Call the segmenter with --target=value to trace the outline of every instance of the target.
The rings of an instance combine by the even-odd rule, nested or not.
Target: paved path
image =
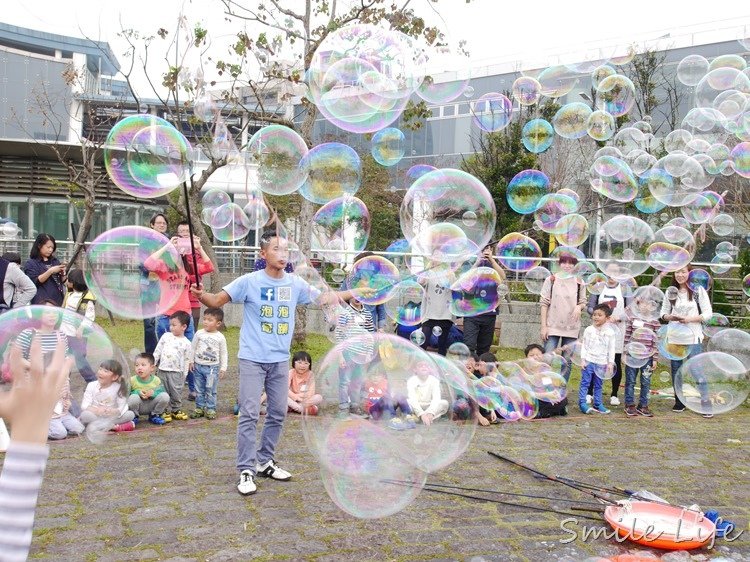
[[[288,483],[260,481],[258,494],[246,499],[235,493],[235,417],[228,414],[237,382],[226,381],[220,390],[221,419],[179,422],[157,429],[144,422],[134,433],[114,435],[98,447],[83,438],[52,444],[52,453],[39,505],[32,557],[56,560],[126,561],[139,560],[313,560],[317,561],[360,560],[582,561],[589,556],[649,551],[602,538],[560,543],[572,535],[560,528],[562,517],[423,492],[407,509],[387,519],[361,520],[348,516],[332,503],[323,488],[317,466],[304,444],[299,417],[288,420],[277,458],[296,478]],[[458,462],[430,477],[434,481],[520,492],[570,495],[556,485],[539,482],[526,473],[488,457],[486,450],[496,450],[545,471],[609,485],[649,489],[674,502],[714,508],[741,526],[745,533],[732,543],[718,543],[712,551],[670,554],[662,560],[707,560],[723,554],[736,561],[750,560],[750,407],[707,420],[689,413],[672,414],[666,401],[654,403],[655,419],[625,418],[620,407],[607,417],[576,414],[560,419],[479,428],[469,450]]]

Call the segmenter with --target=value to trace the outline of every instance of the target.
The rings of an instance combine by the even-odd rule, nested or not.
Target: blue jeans
[[[625,372],[626,377],[625,388],[625,406],[635,405],[635,399],[634,394],[636,381],[640,373],[640,389],[638,407],[644,407],[648,405],[650,391],[653,361],[639,368],[632,367],[625,365]]]
[[[165,333],[169,332],[169,315],[160,315],[155,318],[156,322],[156,332],[157,342]],[[195,331],[192,317],[191,315],[190,321],[184,335],[188,340],[192,341]],[[189,370],[186,381],[190,392],[196,392],[194,376],[193,372]]]
[[[552,353],[555,349],[564,347],[575,342],[579,338],[573,337],[567,337],[550,335],[544,344],[544,349],[545,353]],[[561,375],[565,378],[566,382],[569,381],[572,365],[572,354],[569,349],[563,352],[563,356],[566,360],[561,369]]]
[[[702,352],[702,344],[698,343],[699,344],[692,344],[688,346],[688,354],[686,358],[681,360],[671,360],[670,364],[672,385],[675,390],[675,408],[684,408],[685,406],[678,397],[676,391],[674,384],[675,382],[675,377],[685,360],[689,359]],[[699,391],[702,397],[704,396],[703,390],[699,384]]]
[[[239,359],[239,419],[237,433],[237,467],[239,471],[246,470],[256,473],[256,464],[263,464],[274,458],[274,451],[282,433],[283,423],[286,416],[289,384],[289,361],[274,363],[260,363]],[[256,427],[259,416],[261,395],[265,389],[267,397],[267,413],[261,436],[260,447],[256,449]]]
[[[145,353],[153,354],[157,344],[158,340],[156,333],[156,318],[143,318],[144,336],[144,349]]]
[[[193,370],[196,392],[197,392],[196,401],[196,407],[209,410],[216,410],[218,379],[219,381],[219,365],[207,365],[195,364]]]
[[[593,380],[593,405],[595,409],[600,409],[603,407],[602,400],[603,379],[595,374],[600,369],[602,373],[608,367],[605,365],[597,365],[589,362],[582,371],[581,378],[581,382],[579,390],[579,407],[584,414],[588,408],[586,401],[586,395],[589,387]]]
[[[348,411],[350,407],[361,407],[363,401],[362,396],[363,385],[362,372],[358,365],[350,361],[346,366],[339,368],[339,382],[338,386],[339,404],[339,409],[343,411]]]

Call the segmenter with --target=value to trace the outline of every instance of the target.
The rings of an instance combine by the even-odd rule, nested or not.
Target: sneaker
[[[217,412],[214,410],[207,409],[209,410],[205,410],[205,418],[209,420],[213,420],[217,418]]]
[[[636,408],[637,413],[643,416],[648,417],[653,417],[653,414],[648,407],[649,406],[642,406],[644,407],[638,406],[640,407]]]
[[[306,411],[306,415],[311,416],[315,416],[318,414],[319,410],[317,405],[311,405],[307,407]]]
[[[672,412],[680,413],[685,411],[685,406],[680,406],[676,405],[672,408]]]
[[[388,422],[387,427],[390,429],[397,431],[402,431],[405,429],[405,425],[404,421],[399,418],[393,418]]]
[[[602,406],[592,408],[594,411],[601,414],[610,414],[612,410],[607,409],[604,405],[600,405]]]
[[[263,465],[257,464],[256,467],[256,473],[257,475],[281,481],[287,481],[291,480],[292,476],[290,473],[278,467],[274,460],[270,460]]]
[[[135,423],[132,421],[114,425],[111,431],[118,432],[127,432],[135,430]]]
[[[204,410],[201,408],[195,408],[189,415],[190,419],[197,419],[203,417],[204,417]]]
[[[189,401],[195,401],[197,397],[197,394],[198,393],[190,391],[187,398]]]
[[[140,418],[139,415],[135,415],[134,419],[132,420],[135,425],[136,423],[136,425],[140,422]]]
[[[621,403],[618,397],[614,396],[611,396],[610,401],[610,405],[615,406],[619,406]]]
[[[628,417],[632,417],[637,416],[640,412],[636,408],[634,405],[627,405],[625,409],[625,413]]]
[[[593,396],[591,395],[586,395],[586,402],[587,404],[591,404],[593,401]]]
[[[257,487],[254,481],[254,476],[250,470],[243,470],[240,474],[239,480],[237,486],[237,490],[241,495],[245,496],[253,494],[257,491]]]
[[[713,414],[707,413],[706,414],[702,414],[703,417],[707,419],[713,418],[714,416]]]
[[[405,423],[409,424],[413,424],[416,428],[416,424],[418,420],[417,416],[413,414],[409,414],[404,418]]]
[[[149,422],[155,425],[164,425],[166,422],[164,418],[160,415],[156,414],[149,416]]]
[[[180,410],[178,410],[172,412],[172,418],[175,420],[179,420],[181,421],[189,419],[189,416],[184,412]]]
[[[582,413],[587,414],[594,414],[595,412],[593,407],[586,405],[585,407],[581,408]]]
[[[410,419],[410,416],[405,416],[407,417],[403,420],[404,428],[408,430],[415,429],[416,427],[416,422],[412,419]]]
[[[173,419],[171,412],[166,412],[161,416],[164,421],[164,423],[170,423],[174,420]]]

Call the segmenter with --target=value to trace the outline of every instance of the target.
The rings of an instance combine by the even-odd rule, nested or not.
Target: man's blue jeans
[[[144,349],[145,353],[153,354],[157,344],[158,340],[156,333],[156,318],[152,317],[143,319],[144,333]]]
[[[625,388],[625,406],[635,405],[635,384],[640,373],[640,389],[638,407],[644,407],[648,405],[651,383],[652,363],[649,363],[639,368],[632,367],[625,365],[625,372],[626,377]]]
[[[193,375],[194,373],[195,388],[197,393],[196,400],[196,408],[208,410],[216,410],[218,380],[219,380],[219,365],[206,365],[194,364]]]
[[[157,342],[165,333],[169,332],[169,315],[160,315],[156,317],[156,332]],[[195,331],[192,316],[190,316],[190,321],[184,335],[188,340],[192,341]],[[186,380],[190,392],[196,392],[194,377],[193,371],[189,371]]]
[[[577,338],[573,337],[554,336],[550,335],[544,344],[544,349],[545,353],[552,353],[555,349],[567,346],[577,341]],[[561,369],[561,375],[565,378],[566,382],[569,381],[572,365],[572,350],[567,349],[563,352],[563,356],[566,360]]]

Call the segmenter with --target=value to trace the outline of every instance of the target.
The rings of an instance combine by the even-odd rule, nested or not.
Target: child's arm
[[[81,404],[81,410],[84,411],[88,409],[92,405],[94,393],[94,386],[98,383],[94,382],[88,384],[86,387],[83,398]]]
[[[191,344],[188,339],[184,348],[185,357],[184,362],[184,376],[187,377],[191,365],[193,361],[193,348]]]
[[[170,335],[169,331],[161,336],[154,351],[155,365],[158,366],[161,355],[165,344],[165,339]]]
[[[226,339],[223,334],[219,333],[220,349],[220,368],[219,377],[220,379],[224,377],[228,368],[228,348],[227,344]]]

